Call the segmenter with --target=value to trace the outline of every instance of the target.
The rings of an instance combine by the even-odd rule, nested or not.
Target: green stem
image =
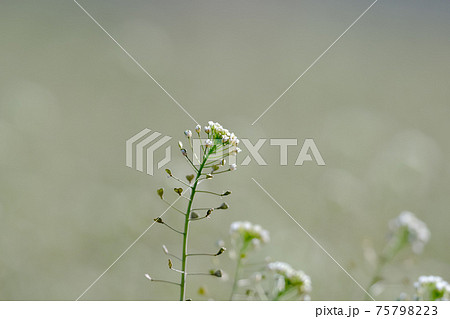
[[[191,194],[189,200],[185,217],[184,232],[183,237],[182,258],[181,262],[182,262],[181,268],[182,274],[181,272],[180,293],[180,301],[185,301],[186,285],[186,264],[187,258],[188,238],[188,234],[190,218],[190,214],[198,183],[202,173],[202,170],[206,163],[209,155],[210,155],[211,151],[204,155],[203,161],[199,167],[197,171],[197,176],[196,174],[195,182],[192,186],[191,190]]]
[[[294,287],[292,287],[288,289],[280,292],[273,298],[273,301],[278,301],[282,300],[283,296],[284,297],[293,291],[294,291],[298,288]]]
[[[233,283],[232,289],[230,297],[230,300],[233,300],[233,295],[235,294],[237,287],[239,277],[240,269],[242,262],[243,256],[245,256],[245,253],[248,247],[249,242],[244,242],[244,243],[239,252],[237,262],[234,278]]]
[[[386,246],[383,250],[378,259],[377,263],[372,279],[367,287],[367,291],[371,292],[370,291],[372,287],[382,279],[382,274],[383,270],[387,263],[389,263],[395,256],[404,246],[408,240],[408,234],[405,232],[398,234],[388,242]],[[365,296],[365,300],[371,300],[367,294]]]
[[[366,290],[370,292],[373,286],[381,280],[382,271],[386,263],[386,262],[385,258],[381,257],[378,262],[376,267],[372,278]],[[366,301],[370,301],[371,300],[369,295],[365,294],[364,300]]]
[[[237,285],[239,276],[239,272],[242,260],[241,253],[240,253],[238,257],[235,274],[234,277],[233,284],[230,297],[230,301],[234,300],[233,299],[233,297],[237,288]]]

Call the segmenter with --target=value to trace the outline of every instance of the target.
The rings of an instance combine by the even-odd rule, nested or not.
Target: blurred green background
[[[250,180],[256,178],[363,286],[368,283],[374,267],[364,256],[384,247],[388,221],[407,209],[427,223],[433,236],[422,255],[412,257],[406,252],[385,270],[386,288],[376,299],[394,299],[403,291],[411,294],[413,281],[420,275],[435,274],[450,280],[449,228],[450,156],[449,130],[450,5],[448,1],[402,0],[378,2],[255,126],[250,125],[372,2],[359,0],[249,1],[119,1],[81,0],[81,4],[199,121],[217,120],[243,138],[314,138],[327,165],[320,167],[308,162],[300,168],[293,165],[300,147],[290,149],[288,166],[278,165],[279,150],[266,144],[261,151],[269,166],[250,165],[211,182],[211,190],[232,189],[231,209],[193,227],[189,245],[195,250],[216,251],[216,240],[226,240],[231,221],[246,220],[261,224],[271,232],[272,242],[252,256],[255,262],[267,256],[287,262],[310,275],[313,285],[312,300],[338,300],[363,299],[363,291]],[[195,125],[73,1],[1,0],[0,13],[0,300],[74,300],[166,209],[154,191],[159,187],[174,187],[161,170],[151,177],[125,166],[125,140],[146,127],[173,137],[171,145],[184,138],[183,131]],[[83,296],[83,300],[165,300],[178,298],[177,287],[149,283],[144,273],[176,281],[177,275],[169,271],[161,247],[163,243],[176,253],[182,248],[179,236],[156,224]],[[231,283],[211,278],[189,278],[188,296],[195,299],[199,284],[206,283],[211,298],[220,299],[228,297]],[[190,170],[178,155],[169,166],[182,177]],[[192,271],[216,267],[215,261],[206,258],[190,264]],[[228,275],[234,263],[225,255],[216,260]],[[168,212],[168,220],[177,226],[178,215]]]

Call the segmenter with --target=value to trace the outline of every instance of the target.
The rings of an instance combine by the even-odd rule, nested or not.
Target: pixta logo
[[[154,171],[154,152],[168,142],[172,138],[168,136],[163,136],[158,140],[157,140],[162,134],[158,132],[154,132],[150,134],[151,130],[146,128],[126,141],[126,166],[133,168],[134,163],[136,170],[144,172],[144,166],[146,166],[146,173],[149,175],[153,175]],[[171,148],[170,145],[165,148],[165,157],[157,162],[157,168],[159,169],[169,162],[171,159]],[[144,165],[145,161],[147,165]]]
[[[145,172],[149,175],[153,175],[155,166],[159,169],[171,161],[171,145],[166,146],[164,159],[155,159],[155,151],[164,146],[172,138],[157,132],[151,133],[151,129],[144,129],[126,141],[126,165],[139,171]],[[230,154],[219,154],[228,156],[228,163],[240,166],[247,166],[253,161],[260,166],[264,166],[268,165],[266,161],[260,153],[262,147],[268,143],[271,147],[279,153],[279,165],[284,166],[288,165],[288,153],[289,149],[300,144],[297,138],[282,138],[260,139],[254,143],[248,139],[243,138],[240,145],[248,153],[239,163],[236,156],[241,150],[237,147],[224,150],[222,148],[221,152],[227,151]],[[322,166],[326,165],[324,160],[316,144],[313,139],[305,139],[302,143],[294,164],[296,166],[301,166],[306,162],[315,162],[317,166]],[[192,157],[192,162],[198,166],[206,140],[192,138],[190,145]]]

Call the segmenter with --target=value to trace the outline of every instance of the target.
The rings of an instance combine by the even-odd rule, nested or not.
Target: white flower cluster
[[[223,128],[221,124],[217,123],[218,122],[209,121],[207,127],[206,125],[204,129],[210,139],[216,140],[220,140],[223,144],[229,144],[233,146],[237,146],[239,144],[239,140],[235,134],[231,132],[227,129]]]
[[[421,276],[418,280],[414,285],[416,289],[417,299],[420,300],[427,300],[431,301],[436,300],[450,300],[450,284],[438,276]]]
[[[255,225],[247,221],[236,221],[231,224],[230,229],[230,235],[235,238],[240,237],[244,243],[250,243],[257,248],[261,244],[267,244],[270,240],[269,232],[261,227],[260,225]]]
[[[220,124],[216,122],[209,121],[207,126],[204,127],[204,131],[207,135],[206,140],[203,140],[201,136],[202,127],[198,124],[195,126],[195,130],[201,143],[204,154],[208,152],[208,158],[209,162],[216,162],[222,159],[224,161],[220,164],[216,164],[223,166],[225,163],[225,158],[229,156],[230,157],[230,164],[229,171],[233,171],[238,168],[231,158],[237,155],[242,150],[238,146],[240,141],[235,134],[226,129]],[[190,147],[194,151],[202,151],[197,148],[198,144],[193,141],[193,132],[187,128],[184,133],[187,138],[188,138]],[[184,155],[187,156],[186,152],[183,148],[183,144],[179,141],[179,146]],[[194,157],[201,158],[201,154],[194,154]]]
[[[414,214],[408,211],[404,211],[395,219],[391,221],[389,225],[392,232],[396,233],[406,231],[408,240],[412,247],[414,253],[418,254],[421,253],[425,245],[429,240],[430,236],[430,232],[426,224],[415,216]]]
[[[288,263],[282,262],[276,261],[278,262],[273,262],[268,264],[268,269],[273,272],[283,277],[285,282],[285,287],[282,289],[286,290],[291,287],[295,287],[298,288],[299,293],[305,294],[309,294],[312,288],[311,285],[311,281],[310,277],[300,270],[296,270],[292,268]]]

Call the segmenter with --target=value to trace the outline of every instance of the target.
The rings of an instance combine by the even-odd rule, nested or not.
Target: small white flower
[[[288,264],[284,262],[278,262],[273,262],[268,264],[267,268],[271,271],[284,278],[285,285],[284,289],[288,289],[291,287],[297,287],[300,294],[307,294],[311,292],[311,281],[310,277],[306,275],[303,271],[294,269]]]
[[[293,270],[291,266],[289,264],[282,262],[276,261],[278,262],[273,262],[268,264],[268,269],[286,277],[290,275]]]
[[[211,131],[211,127],[209,126],[205,126],[204,129],[205,133],[209,134]]]
[[[243,240],[251,243],[254,248],[258,247],[262,244],[267,244],[270,240],[269,232],[261,227],[260,225],[255,225],[247,221],[238,221],[232,223],[230,227],[230,233],[232,237],[239,238],[239,237]]]
[[[237,165],[233,163],[233,164],[230,165],[230,171],[233,171],[237,169]]]
[[[417,254],[421,253],[424,247],[429,240],[430,236],[430,232],[426,224],[415,216],[414,214],[408,211],[404,211],[395,219],[391,221],[389,225],[393,233],[397,234],[402,231],[407,231],[408,240],[412,247],[413,252]]]
[[[229,136],[225,135],[222,137],[223,144],[224,143],[228,142],[229,138]]]
[[[239,140],[235,135],[234,137],[230,137],[230,142],[233,146],[237,146],[239,144]]]
[[[201,129],[201,127],[198,123],[195,128],[195,131],[198,133],[200,133]]]
[[[242,222],[241,227],[241,229],[247,232],[249,232],[252,228],[253,225],[250,222],[246,221],[244,222]]]
[[[187,130],[183,133],[185,134],[187,138],[191,138],[192,136],[192,132],[189,130]]]
[[[238,147],[233,147],[230,151],[229,153],[232,155],[240,153],[242,150]]]
[[[261,233],[261,241],[265,243],[270,241],[270,239],[269,232],[266,230],[262,230]]]
[[[213,144],[213,142],[209,139],[208,138],[205,142],[206,147],[211,147]]]
[[[429,301],[440,300],[450,300],[450,284],[442,278],[438,276],[420,276],[417,282],[413,283],[416,290],[416,299],[421,300]]]
[[[261,241],[259,239],[255,238],[251,240],[252,245],[256,248],[259,248],[260,246]]]
[[[261,282],[263,278],[263,277],[262,273],[258,272],[256,272],[252,274],[251,279],[255,282]]]

